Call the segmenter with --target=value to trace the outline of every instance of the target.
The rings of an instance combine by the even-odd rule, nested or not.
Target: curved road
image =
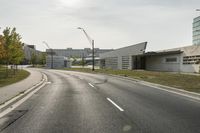
[[[200,101],[192,99],[165,91],[142,85],[136,82],[109,76],[97,74],[92,74],[77,72],[73,72],[57,70],[40,70],[48,76],[50,83],[36,93],[29,99],[13,111],[4,117],[0,119],[0,131],[3,133],[121,133],[125,132],[136,133],[200,133]]]

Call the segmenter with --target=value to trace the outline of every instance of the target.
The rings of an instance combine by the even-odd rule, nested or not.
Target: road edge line
[[[136,78],[125,77],[117,75],[107,74],[101,74],[104,75],[111,76],[117,78],[119,78],[123,80],[127,80],[143,85],[157,89],[165,91],[179,95],[190,98],[197,100],[200,100],[200,94],[195,92],[188,91],[186,90],[180,89],[173,87],[163,85],[149,82],[141,80],[135,79]]]
[[[42,80],[36,84],[32,87],[28,89],[24,92],[20,94],[20,93],[18,94],[14,97],[4,103],[0,105],[0,114],[9,108],[13,106],[12,105],[16,103],[22,99],[35,90],[40,87],[46,84],[47,79],[48,81],[46,74],[42,73]],[[0,117],[1,119],[1,114]]]

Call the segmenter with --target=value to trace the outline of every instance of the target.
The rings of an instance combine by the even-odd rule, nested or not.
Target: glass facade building
[[[195,18],[194,17],[193,24],[193,45],[200,45],[200,16]]]

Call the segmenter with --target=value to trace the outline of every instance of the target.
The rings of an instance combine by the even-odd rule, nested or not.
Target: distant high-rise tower
[[[193,20],[193,45],[200,45],[200,16],[195,18]]]

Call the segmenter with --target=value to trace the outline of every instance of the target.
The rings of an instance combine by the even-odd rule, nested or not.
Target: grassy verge
[[[162,72],[144,71],[136,70],[138,71],[132,70],[119,70],[101,69],[96,70],[93,72],[90,70],[92,69],[76,68],[72,68],[68,69],[64,69],[66,70],[79,71],[83,72],[96,73],[110,74],[124,76],[133,78],[158,84],[165,85],[177,88],[186,90],[200,93],[200,76],[193,75],[189,75],[176,73]]]
[[[11,71],[9,68],[8,73],[8,77],[4,76],[6,75],[5,70],[5,68],[4,67],[0,67],[0,87],[2,87],[10,84],[15,83],[19,81],[24,79],[29,76],[30,73],[28,71],[22,70],[18,70],[14,76],[12,69]]]

